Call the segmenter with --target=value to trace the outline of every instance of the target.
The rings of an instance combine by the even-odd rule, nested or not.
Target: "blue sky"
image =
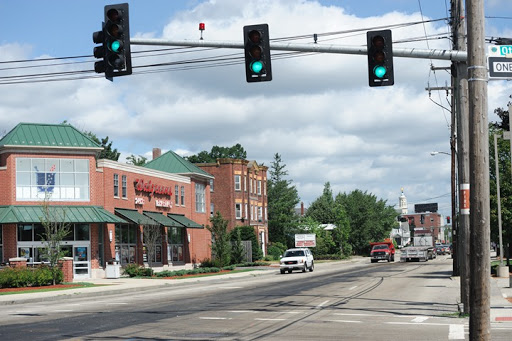
[[[211,149],[213,145],[230,146],[241,142],[250,158],[269,167],[275,152],[280,154],[306,206],[321,194],[325,182],[329,181],[335,193],[361,189],[396,204],[402,186],[411,204],[427,202],[439,202],[443,214],[450,215],[450,165],[448,157],[429,155],[432,150],[449,151],[449,112],[440,106],[449,107],[449,99],[444,92],[428,94],[424,87],[450,84],[447,72],[431,72],[430,66],[449,66],[449,62],[401,58],[395,58],[395,86],[384,89],[368,88],[365,56],[321,54],[307,57],[273,60],[273,80],[264,84],[246,84],[242,65],[182,71],[174,69],[143,75],[137,68],[132,76],[117,78],[112,84],[103,78],[10,85],[0,84],[0,134],[10,130],[19,122],[59,123],[66,120],[79,129],[95,132],[100,137],[108,136],[124,157],[134,154],[151,158],[151,148],[156,147],[188,155]],[[205,39],[241,41],[243,25],[268,22],[271,38],[360,29],[358,34],[336,36],[334,40],[319,40],[319,44],[365,45],[365,28],[421,21],[420,4],[424,20],[446,18],[450,0],[328,0],[320,1],[276,0],[130,1],[130,35],[178,40],[199,38],[198,22],[206,23]],[[51,1],[36,0],[14,1],[0,0],[0,62],[46,57],[91,56],[93,50],[92,33],[101,27],[104,5],[117,2],[95,0]],[[512,17],[512,0],[487,0],[486,5],[486,36],[512,37],[511,19],[490,17]],[[445,21],[393,29],[393,40],[405,40],[449,32]],[[242,53],[234,49],[134,59],[134,65],[202,58],[208,55]],[[489,113],[498,106],[506,107],[511,90],[507,81],[489,82]],[[51,72],[93,68],[93,58],[84,58],[82,63],[28,70],[34,73]],[[409,42],[399,47],[450,49],[449,40],[444,39]],[[0,67],[0,77],[29,71],[1,69],[19,64],[3,63]]]

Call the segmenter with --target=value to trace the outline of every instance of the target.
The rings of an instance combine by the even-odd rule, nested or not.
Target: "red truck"
[[[389,262],[394,261],[395,251],[394,245],[391,239],[386,239],[381,242],[370,242],[371,250],[370,255],[372,264],[381,260],[386,260]]]

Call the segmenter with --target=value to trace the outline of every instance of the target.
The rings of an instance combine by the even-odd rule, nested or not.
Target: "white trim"
[[[188,177],[147,168],[145,167],[122,163],[115,161],[107,159],[101,159],[97,161],[97,168],[108,168],[120,171],[130,172],[135,173],[139,175],[143,175],[156,177],[168,180],[171,180],[183,183],[190,184],[192,180]]]

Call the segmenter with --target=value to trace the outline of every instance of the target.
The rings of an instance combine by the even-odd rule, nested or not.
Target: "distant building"
[[[399,247],[402,247],[408,244],[411,240],[410,235],[410,226],[408,220],[404,217],[408,212],[407,203],[407,199],[404,193],[402,187],[401,191],[401,195],[399,197],[399,208],[398,212],[401,214],[398,217],[398,228],[392,229],[391,236],[396,242]]]
[[[268,223],[267,216],[268,212],[267,187],[267,173],[268,167],[259,164],[255,161],[251,161],[239,159],[222,158],[213,163],[200,163],[195,165],[212,175],[216,178],[210,181],[210,194],[211,198],[210,211],[212,217],[218,210],[224,219],[228,220],[228,230],[231,230],[238,226],[252,226],[257,234],[259,243],[264,255],[267,255],[268,235]]]
[[[437,203],[431,203],[427,204],[415,204],[415,213],[403,215],[403,217],[407,219],[409,225],[414,234],[432,233],[436,241],[446,242],[444,219],[442,215],[437,212],[438,207]]]

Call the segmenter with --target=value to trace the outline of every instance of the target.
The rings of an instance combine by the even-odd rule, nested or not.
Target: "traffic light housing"
[[[379,31],[367,31],[367,45],[368,65],[369,85],[370,87],[383,86],[390,86],[394,85],[393,55],[392,44],[392,35],[391,30],[383,30]]]
[[[101,60],[95,62],[94,67],[94,71],[97,73],[104,73],[106,68],[105,63],[105,57],[106,45],[104,29],[104,23],[102,23],[102,31],[97,31],[93,33],[93,42],[96,44],[102,44],[99,46],[94,46],[93,53],[94,57]]]
[[[244,34],[244,45],[246,76],[247,82],[252,82],[271,81],[272,79],[271,61],[269,41],[269,33],[267,24],[244,26],[243,30]]]
[[[129,10],[128,3],[108,5],[104,6],[104,24],[103,29],[104,43],[103,47],[105,55],[104,57],[105,75],[108,78],[132,74],[131,52],[130,45],[129,22]]]

